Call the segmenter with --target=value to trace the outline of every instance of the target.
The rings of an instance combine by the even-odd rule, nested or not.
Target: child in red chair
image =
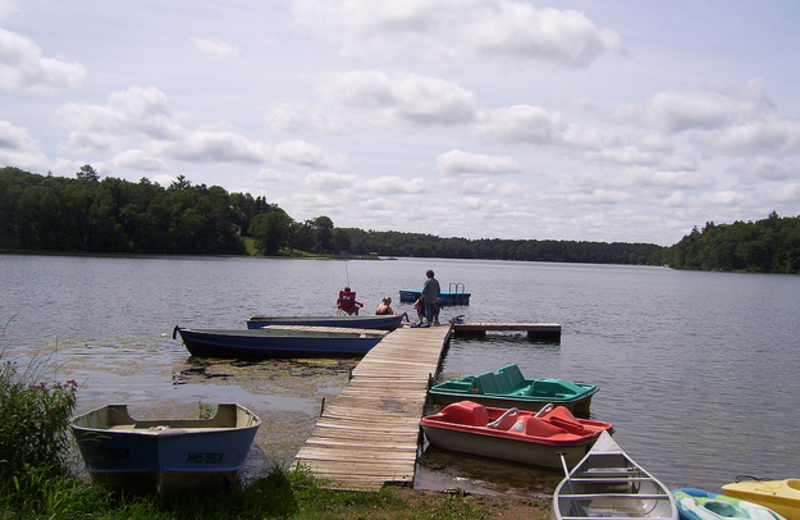
[[[345,287],[343,291],[340,291],[337,301],[337,306],[340,310],[349,315],[359,315],[359,309],[365,305],[363,303],[355,300],[356,293],[349,288],[351,287]]]

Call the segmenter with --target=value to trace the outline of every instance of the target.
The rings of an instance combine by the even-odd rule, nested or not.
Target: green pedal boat
[[[577,416],[588,417],[592,397],[599,389],[595,385],[569,382],[562,379],[543,378],[537,379],[525,379],[516,363],[502,368],[497,373],[489,372],[450,380],[434,386],[428,391],[434,403],[447,404],[464,400],[468,400],[488,406],[503,408],[515,407],[522,410],[537,411],[549,403],[558,406],[564,406]]]

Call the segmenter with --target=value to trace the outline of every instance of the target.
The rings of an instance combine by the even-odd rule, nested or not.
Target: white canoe
[[[607,432],[602,432],[592,448],[557,487],[553,497],[552,518],[556,520],[578,520],[597,519],[610,520],[635,518],[650,519],[677,520],[679,516],[673,496],[669,489],[630,458]]]

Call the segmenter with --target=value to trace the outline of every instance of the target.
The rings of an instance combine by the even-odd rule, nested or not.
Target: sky
[[[432,234],[445,237],[634,242],[673,245],[696,226],[763,220],[773,211],[784,217],[800,215],[800,4],[781,0],[527,1],[517,0],[350,0],[190,1],[0,0],[0,165],[71,178],[87,163],[101,175],[137,182],[144,177],[165,187],[182,175],[194,185],[219,186],[279,204],[296,222],[328,215],[336,226]]]

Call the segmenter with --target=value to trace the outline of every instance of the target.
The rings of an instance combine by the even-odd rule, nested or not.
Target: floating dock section
[[[561,325],[550,323],[457,323],[453,325],[455,337],[484,337],[487,331],[526,331],[530,340],[551,341],[560,340],[561,334]]]
[[[379,491],[386,483],[412,485],[421,435],[420,420],[423,415],[430,379],[437,374],[444,349],[452,331],[452,327],[443,325],[426,328],[400,328],[389,334],[365,356],[352,372],[352,379],[337,397],[324,410],[311,435],[295,459],[295,465],[308,467],[314,475],[329,481],[328,488],[356,491]]]

